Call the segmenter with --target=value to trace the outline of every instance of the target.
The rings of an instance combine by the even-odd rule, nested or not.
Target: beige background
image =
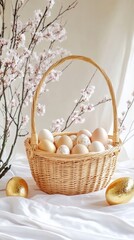
[[[134,0],[79,0],[77,7],[66,14],[62,20],[66,22],[67,40],[63,42],[61,46],[71,51],[72,54],[84,55],[93,59],[106,71],[112,82],[117,100],[117,104],[120,105],[119,111],[124,110],[125,103],[132,89],[134,89],[133,70],[132,68],[133,56],[129,57],[132,49],[134,25]],[[37,120],[37,127],[38,131],[42,128],[49,128],[52,120],[61,117],[66,118],[71,111],[74,103],[73,102],[79,95],[81,88],[84,88],[95,69],[91,68],[86,64],[80,63],[73,63],[64,73],[59,83],[50,84],[50,90],[44,98],[46,106],[46,116]],[[87,128],[92,131],[96,127],[100,126],[104,127],[108,131],[110,130],[112,122],[112,111],[110,103],[109,103],[102,106],[95,111],[86,115],[86,121],[83,125],[73,126],[70,130],[77,130],[83,128]],[[104,81],[97,72],[93,82],[96,86],[95,96],[91,99],[91,103],[96,103],[103,96],[109,92]],[[32,14],[32,11],[43,7],[43,0],[34,1],[34,0],[28,3],[23,17],[25,19]],[[56,4],[52,11],[52,17],[56,14],[61,4],[67,4],[71,2],[70,0],[66,1],[56,0]],[[134,153],[131,140],[126,146],[127,151],[130,157]],[[20,151],[22,150],[23,140],[18,142]],[[129,123],[132,119],[132,114],[134,114],[134,109],[129,118]],[[31,111],[28,108],[28,113]]]

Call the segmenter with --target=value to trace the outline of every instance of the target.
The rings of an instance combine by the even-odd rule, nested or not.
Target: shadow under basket
[[[25,141],[25,146],[28,159],[32,175],[36,183],[41,190],[49,194],[61,194],[70,195],[83,194],[100,190],[106,187],[110,181],[115,169],[120,148],[120,144],[118,136],[117,119],[117,113],[115,97],[112,85],[110,80],[106,74],[94,61],[87,57],[81,56],[72,55],[61,59],[51,66],[44,74],[36,90],[33,100],[32,108],[31,113],[31,138],[27,138]],[[95,66],[102,74],[108,85],[111,96],[113,109],[113,135],[109,136],[113,141],[113,145],[110,149],[100,153],[98,152],[94,153],[82,154],[72,154],[66,155],[54,153],[47,153],[44,151],[38,149],[38,139],[36,131],[35,123],[35,119],[37,102],[41,88],[45,78],[50,72],[53,69],[67,60],[82,60],[91,64]],[[64,132],[59,135],[71,135],[75,133],[73,133]],[[58,136],[58,133],[53,134]]]

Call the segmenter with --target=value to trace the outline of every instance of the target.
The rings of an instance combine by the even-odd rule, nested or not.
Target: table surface
[[[31,175],[28,162],[26,156],[17,154],[13,159],[11,171],[8,172],[6,176],[1,179],[0,190],[0,240],[20,240],[24,239],[31,240],[52,240],[70,240],[106,240],[104,239],[115,240],[134,239],[134,199],[125,204],[110,206],[106,203],[105,194],[106,189],[92,193],[72,196],[67,196],[58,194],[50,195],[39,190]],[[19,176],[25,179],[28,184],[29,190],[28,198],[16,197],[7,197],[5,190],[7,182],[12,176]],[[116,172],[111,181],[120,177],[128,176],[134,178],[134,160],[118,161]]]

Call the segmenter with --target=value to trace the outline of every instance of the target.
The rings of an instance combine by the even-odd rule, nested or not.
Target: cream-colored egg
[[[47,152],[54,153],[56,152],[56,147],[55,146],[50,140],[46,139],[43,139],[39,142],[38,147],[39,149]]]
[[[69,146],[67,147],[71,150],[73,146],[73,144],[72,140],[69,136],[65,135],[61,136],[61,137],[58,141],[57,145],[59,148],[60,145],[64,145]]]
[[[91,152],[101,152],[105,151],[105,147],[104,146],[101,142],[97,141],[92,142],[88,147],[88,150]]]
[[[70,135],[70,137],[73,143],[73,146],[76,145],[77,141],[77,136],[75,135]]]
[[[59,139],[62,137],[58,135],[54,137],[54,143],[57,148],[59,146],[57,145],[59,140]]]
[[[85,129],[81,130],[77,133],[77,137],[78,136],[82,134],[83,134],[87,135],[89,138],[93,135],[92,134],[89,130]]]
[[[52,133],[47,129],[43,129],[39,132],[38,137],[39,141],[44,140],[42,139],[47,139],[51,141],[52,142],[54,142],[54,138]]]
[[[60,145],[60,147],[58,148],[56,153],[61,154],[70,154],[70,150],[69,150],[68,146],[64,145]]]
[[[91,145],[91,142],[88,136],[84,134],[82,134],[78,136],[77,139],[77,144],[82,144],[88,147],[89,145],[90,143]]]
[[[92,142],[97,141],[99,141],[103,143],[103,145],[107,145],[108,141],[108,135],[105,129],[103,128],[98,128],[94,130],[92,134],[91,139]]]
[[[72,154],[87,154],[89,152],[86,146],[81,144],[77,144],[73,147],[72,152]]]

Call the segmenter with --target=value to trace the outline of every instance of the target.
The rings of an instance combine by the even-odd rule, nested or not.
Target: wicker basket
[[[117,159],[118,154],[120,150],[120,146],[118,134],[117,117],[117,111],[115,97],[112,85],[110,80],[106,74],[92,59],[82,56],[72,55],[61,59],[51,66],[44,74],[36,90],[33,100],[32,108],[31,113],[31,138],[27,138],[25,141],[25,145],[28,159],[32,175],[35,181],[41,190],[47,193],[52,194],[63,194],[68,195],[83,194],[99,190],[105,188],[109,182],[115,170]],[[35,117],[38,97],[43,83],[46,77],[50,72],[50,71],[66,61],[68,60],[81,60],[89,63],[93,65],[100,71],[107,83],[110,93],[112,101],[113,115],[113,135],[109,137],[111,137],[113,141],[113,147],[109,150],[107,150],[102,153],[74,154],[65,155],[54,153],[47,153],[38,149],[38,138],[35,125]],[[76,134],[71,132],[63,132],[62,134]],[[53,134],[58,136],[58,133]]]

